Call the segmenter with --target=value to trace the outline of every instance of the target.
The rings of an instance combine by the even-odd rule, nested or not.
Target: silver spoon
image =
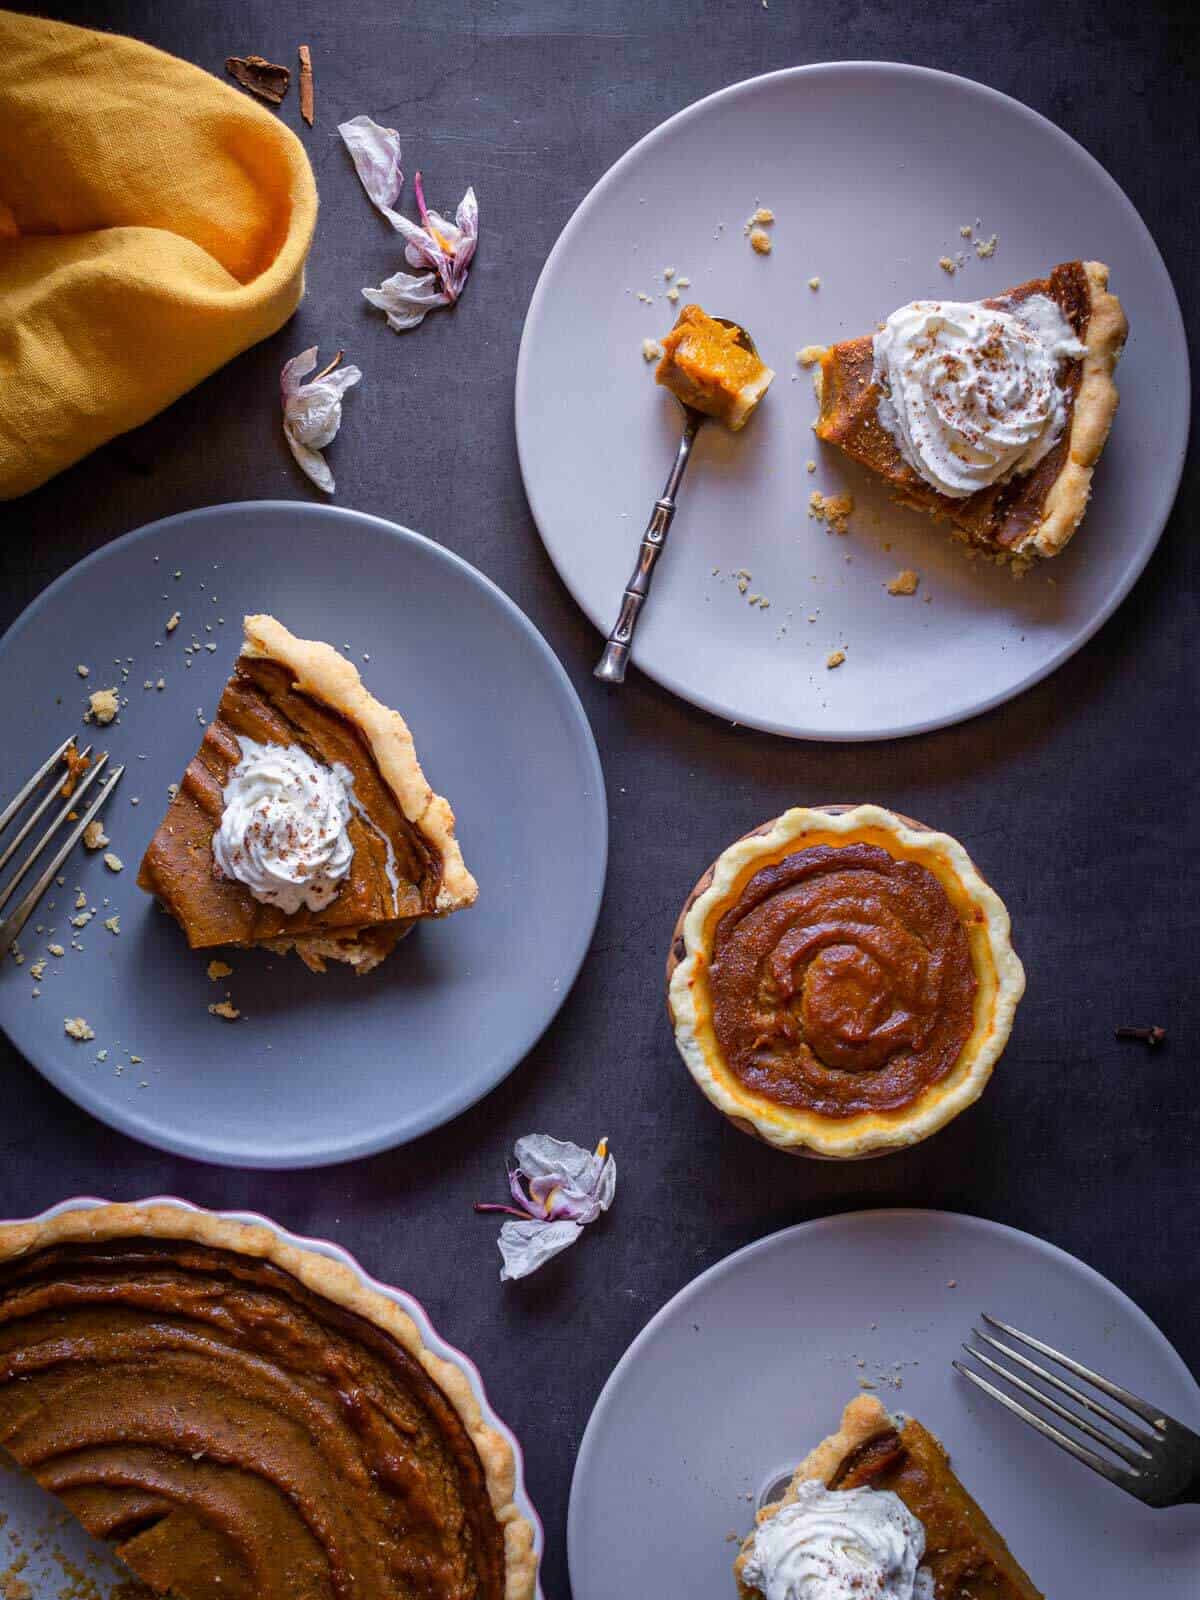
[[[624,592],[618,617],[594,671],[594,676],[605,683],[618,684],[625,680],[636,625],[648,595],[655,567],[663,549],[676,509],[676,498],[699,429],[709,418],[706,414],[678,400],[686,421],[677,454],[662,494],[657,501],[643,536],[636,566]],[[734,331],[737,343],[754,356],[758,354],[754,341],[745,328],[732,320],[718,317],[713,320]]]

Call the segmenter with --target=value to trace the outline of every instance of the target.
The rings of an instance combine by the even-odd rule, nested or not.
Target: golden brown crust
[[[782,1498],[763,1507],[756,1515],[756,1527],[773,1518],[783,1506],[795,1502],[799,1484],[816,1481],[828,1487],[842,1463],[855,1451],[898,1425],[875,1396],[863,1394],[850,1401],[846,1406],[838,1429],[819,1443],[798,1466]],[[753,1544],[754,1535],[752,1531],[744,1540],[733,1568],[741,1600],[753,1600],[757,1593],[744,1584],[742,1574]]]
[[[1128,323],[1119,299],[1108,291],[1108,267],[1098,261],[1083,262],[1088,288],[1090,306],[1081,379],[1072,414],[1067,457],[1057,479],[1046,495],[1041,521],[1014,552],[1049,557],[1062,552],[1084,516],[1091,490],[1092,472],[1104,448],[1117,409],[1119,397],[1113,374],[1127,337]]]
[[[455,834],[455,817],[448,801],[431,789],[419,764],[411,733],[402,716],[376,699],[366,689],[355,666],[331,646],[323,642],[300,639],[270,615],[260,614],[245,617],[243,655],[276,661],[293,673],[295,688],[335,710],[360,730],[384,779],[406,817],[441,858],[443,873],[435,914],[441,916],[473,904],[478,895],[477,884],[466,867]]]
[[[668,956],[668,1011],[680,1054],[701,1091],[736,1127],[790,1154],[839,1160],[868,1158],[906,1147],[930,1136],[980,1096],[1006,1043],[1025,984],[1023,967],[1011,946],[1009,914],[997,893],[982,879],[961,843],[878,806],[795,807],[731,844],[704,873],[681,911]],[[905,858],[919,861],[933,872],[960,912],[971,946],[979,986],[974,1032],[949,1076],[925,1089],[911,1105],[892,1113],[865,1112],[837,1120],[765,1099],[743,1086],[725,1064],[712,1025],[707,973],[712,937],[724,906],[761,865],[829,835],[846,844],[866,832]]]
[[[428,1350],[414,1321],[391,1299],[371,1287],[348,1265],[283,1241],[270,1227],[240,1223],[211,1213],[170,1206],[112,1204],[93,1209],[70,1210],[46,1219],[0,1225],[0,1262],[58,1245],[100,1242],[124,1237],[182,1240],[235,1252],[279,1267],[316,1294],[380,1327],[416,1360],[453,1406],[473,1442],[484,1471],[493,1513],[505,1533],[506,1600],[534,1600],[537,1566],[533,1527],[513,1502],[517,1464],[507,1439],[485,1422],[474,1392],[462,1368]]]

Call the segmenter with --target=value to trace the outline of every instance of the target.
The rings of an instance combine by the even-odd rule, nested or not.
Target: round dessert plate
[[[745,324],[777,378],[742,434],[704,427],[634,645],[634,663],[665,687],[719,716],[790,736],[836,740],[887,739],[954,723],[1003,702],[1048,674],[1088,640],[1131,588],[1159,538],[1176,493],[1189,433],[1188,357],[1180,309],[1158,249],[1128,198],[1088,153],[1040,114],[980,84],[915,66],[852,62],[788,69],[730,87],[682,111],[640,141],[598,183],[568,223],[545,265],[526,319],[516,382],[516,432],[527,495],[544,542],[570,592],[602,635],[612,627],[645,524],[675,454],[682,414],[643,357],[643,340],[663,337],[685,302]],[[893,504],[884,483],[812,435],[818,405],[798,351],[870,332],[895,308],[917,298],[982,299],[1076,258],[1105,260],[1132,329],[1117,375],[1122,404],[1084,523],[1067,552],[1017,580],[987,561],[971,560],[937,523]],[[849,531],[841,538],[807,514],[812,491],[853,496]],[[774,212],[769,256],[753,252],[743,226],[760,205]],[[920,574],[915,596],[891,596],[885,586],[904,568]]]
[[[534,1529],[534,1544],[540,1559],[544,1546],[544,1530],[527,1491],[521,1446],[505,1422],[495,1412],[489,1400],[479,1370],[468,1356],[445,1340],[432,1325],[425,1307],[411,1294],[382,1283],[370,1276],[350,1253],[331,1241],[297,1236],[255,1212],[219,1212],[222,1219],[267,1228],[285,1244],[328,1257],[350,1268],[367,1288],[392,1300],[414,1321],[427,1348],[443,1360],[457,1366],[467,1378],[487,1424],[501,1434],[513,1450],[516,1467],[514,1503]],[[0,1511],[22,1515],[23,1521],[4,1524],[10,1540],[15,1533],[22,1535],[20,1548],[41,1549],[46,1542],[45,1500],[30,1496],[29,1484],[33,1481],[22,1474],[19,1479],[0,1476]],[[89,1196],[65,1200],[31,1221],[43,1221],[69,1211],[95,1208],[109,1203]],[[145,1207],[173,1207],[190,1213],[202,1209],[175,1197],[157,1197],[135,1203]],[[61,1508],[54,1524],[54,1544],[77,1535],[73,1525],[60,1526]],[[540,1600],[543,1593],[539,1583],[537,1593]]]
[[[314,1166],[386,1149],[444,1123],[496,1086],[533,1046],[568,994],[591,940],[606,870],[607,818],[602,773],[589,725],[565,673],[539,634],[502,591],[456,556],[417,534],[353,511],[291,502],[257,502],[184,513],[121,538],[77,565],[45,591],[0,642],[0,670],[15,687],[6,712],[6,782],[13,789],[71,729],[128,766],[104,818],[120,873],[79,847],[21,935],[24,962],[0,967],[0,1025],[29,1060],[63,1092],[103,1120],[162,1149],[215,1162],[254,1167]],[[415,930],[377,972],[357,979],[345,968],[312,975],[296,958],[261,952],[190,952],[181,931],[134,882],[139,861],[212,715],[239,649],[243,614],[268,610],[300,636],[326,640],[351,656],[371,691],[406,717],[429,782],[453,803],[465,859],[481,886],[476,906]],[[118,683],[127,702],[109,728],[83,727],[88,691]],[[63,1032],[65,1017],[84,1017],[96,1038],[78,1043]],[[206,971],[211,955],[227,960],[233,974],[211,982]],[[209,1011],[228,994],[241,1017],[229,1022]],[[95,908],[82,928],[70,920]]]
[[[944,1212],[864,1211],[785,1229],[730,1256],[689,1284],[652,1319],[619,1362],[595,1406],[578,1455],[567,1520],[573,1600],[605,1600],[612,1594],[733,1596],[732,1564],[762,1494],[837,1425],[846,1402],[867,1387],[889,1408],[916,1416],[943,1441],[957,1473],[1045,1594],[1111,1600],[1142,1592],[1151,1571],[1155,1594],[1175,1600],[1194,1597],[1200,1550],[1200,1506],[1157,1513],[1129,1498],[1043,1440],[950,1369],[982,1309],[1010,1321],[1150,1399],[1192,1427],[1200,1427],[1200,1389],[1162,1334],[1124,1294],[1090,1268],[1048,1243],[998,1224]]]

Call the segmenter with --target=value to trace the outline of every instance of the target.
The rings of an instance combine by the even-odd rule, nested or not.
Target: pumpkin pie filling
[[[923,864],[896,859],[879,846],[860,842],[804,848],[756,873],[717,926],[709,969],[715,1032],[727,1064],[747,1088],[783,1105],[808,1108],[830,1118],[902,1107],[951,1070],[973,1028],[976,983],[967,938],[943,887]]]
[[[187,1600],[348,1600],[352,1596],[421,1596],[425,1600],[501,1600],[505,1593],[505,1533],[494,1512],[484,1466],[459,1412],[420,1362],[385,1330],[314,1292],[270,1262],[191,1242],[116,1238],[104,1243],[61,1245],[0,1264],[0,1442],[96,1535],[114,1542],[121,1557],[155,1591]]]
[[[986,309],[1019,314],[1022,303],[1042,296],[1053,304],[1084,349],[1079,358],[1059,360],[1056,380],[1066,421],[1058,438],[1028,471],[1012,473],[962,498],[939,492],[914,469],[879,416],[881,392],[875,378],[874,334],[839,342],[824,351],[817,374],[821,410],[815,433],[890,483],[897,501],[950,522],[960,537],[1001,557],[1056,554],[1067,543],[1082,517],[1090,492],[1092,470],[1102,451],[1118,401],[1112,374],[1128,329],[1119,300],[1107,291],[1108,269],[1098,262],[1074,261],[1057,265],[1045,278],[1033,279],[979,303]]]

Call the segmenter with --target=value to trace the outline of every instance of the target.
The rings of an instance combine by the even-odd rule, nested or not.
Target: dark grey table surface
[[[613,846],[605,905],[584,974],[546,1037],[504,1085],[458,1121],[408,1147],[361,1163],[298,1175],[225,1171],[166,1157],[107,1130],[59,1096],[6,1044],[1,1045],[0,1215],[23,1215],[81,1191],[125,1199],[167,1190],[213,1207],[249,1207],[349,1246],[374,1273],[417,1292],[444,1334],[477,1357],[496,1405],[525,1443],[530,1490],[547,1526],[546,1594],[566,1595],[565,1512],[573,1461],[590,1409],[613,1364],[650,1315],[695,1274],[745,1243],[792,1222],[859,1207],[915,1205],[966,1211],[1024,1228],[1077,1254],[1133,1295],[1200,1371],[1200,1254],[1197,1250],[1200,866],[1194,834],[1200,765],[1195,451],[1163,542],[1131,597],[1094,640],[1048,681],[999,710],[950,731],[882,746],[800,745],[730,728],[634,676],[616,697],[590,679],[598,640],[555,577],[523,499],[513,438],[512,381],[524,313],[542,262],[572,210],[613,159],[667,115],[722,85],[787,64],[849,58],[902,59],[974,76],[1031,104],[1083,143],[1125,188],[1162,248],[1190,325],[1198,310],[1197,34],[1180,9],[1116,0],[980,0],[971,8],[859,0],[832,7],[799,0],[442,0],[422,7],[399,0],[92,0],[39,8],[67,20],[133,34],[218,72],[230,52],[292,62],[297,41],[310,42],[317,68],[318,126],[305,134],[323,200],[305,301],[287,329],[233,362],[153,422],[0,512],[3,626],[63,570],[108,539],[168,513],[229,499],[309,496],[279,437],[275,395],[281,361],[308,343],[343,344],[370,373],[335,451],[341,502],[419,528],[484,570],[531,616],[566,665],[591,719],[608,780]],[[1006,897],[1030,983],[1005,1060],[981,1103],[926,1145],[888,1159],[843,1168],[776,1157],[733,1130],[696,1094],[677,1059],[661,1007],[662,958],[678,904],[700,868],[731,838],[790,803],[878,800],[958,834]],[[485,224],[470,289],[474,344],[464,361],[454,320],[436,318],[399,341],[359,300],[367,217],[334,126],[364,109],[396,127],[445,195],[478,186]],[[587,1142],[608,1132],[621,1166],[617,1206],[582,1244],[528,1283],[500,1286],[493,1219],[475,1219],[470,1202],[497,1194],[512,1139],[534,1129]],[[1157,1053],[1113,1040],[1116,1023],[1162,1023],[1171,1038]],[[394,248],[379,234],[379,272],[394,270]],[[301,128],[294,90],[280,115]]]

